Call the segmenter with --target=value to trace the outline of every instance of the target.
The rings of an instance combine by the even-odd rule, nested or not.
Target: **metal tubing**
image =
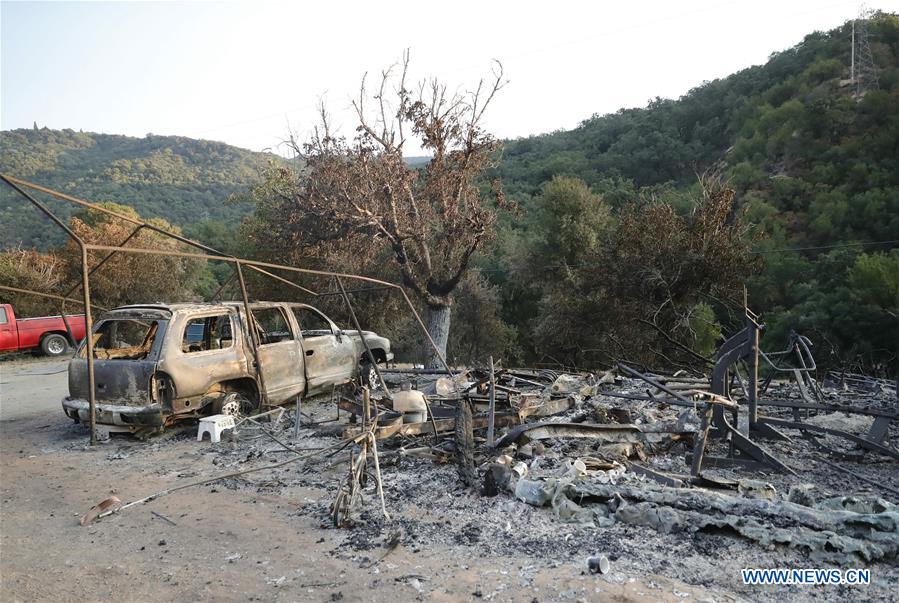
[[[90,306],[90,293],[88,263],[88,254],[86,246],[81,244],[83,302],[85,311],[85,332],[88,379],[89,422],[90,428],[90,444],[95,446],[97,442],[96,421],[96,401],[94,359],[94,340],[92,330],[92,318]]]
[[[319,296],[317,293],[272,273],[252,265],[247,264],[247,267],[252,269],[256,271],[279,281],[292,287],[297,288],[305,292],[314,296]]]
[[[492,356],[490,356],[489,361],[490,365],[489,382],[490,387],[489,392],[488,420],[487,429],[487,445],[492,448],[494,444],[495,412],[495,404],[496,400],[495,395],[496,391],[495,372],[494,362]]]
[[[83,298],[82,300],[66,297],[24,289],[0,285],[0,290],[7,290],[13,292],[38,296],[56,300],[72,302],[79,304],[83,304]],[[95,307],[105,311],[107,308],[95,304],[91,304]]]
[[[618,367],[630,376],[638,378],[677,399],[693,407],[694,402],[688,399],[677,392],[669,388],[655,380],[621,363],[618,363]]]
[[[60,227],[79,245],[81,251],[82,271],[83,302],[85,310],[85,323],[87,351],[88,384],[89,388],[88,395],[90,418],[90,445],[95,445],[97,441],[95,412],[96,408],[96,400],[94,368],[92,326],[90,306],[90,297],[87,249],[85,242],[75,234],[73,230],[47,208],[44,204],[21,188],[5,175],[0,174],[0,178],[23,196]]]
[[[369,361],[374,369],[382,386],[385,395],[390,396],[389,390],[378,367],[375,359],[363,334],[361,327],[349,298],[340,278],[341,277],[334,277],[339,288],[347,307],[354,325],[359,335]],[[370,387],[372,384],[366,384]]]
[[[840,430],[823,427],[800,422],[793,422],[771,418],[764,418],[760,420],[767,424],[782,427],[788,429],[795,429],[806,432],[814,432],[832,435],[846,439],[871,452],[877,452],[883,455],[899,460],[899,453],[891,448],[869,440],[863,437]]]
[[[250,310],[248,297],[244,279],[241,268],[241,261],[233,258],[240,286],[243,303],[246,316],[246,328],[249,332],[253,355],[254,371],[259,382],[260,406],[267,403],[267,394],[265,386],[263,372],[259,362],[258,349],[259,345],[258,334],[255,328],[255,320]]]
[[[15,178],[1,173],[0,178],[21,192],[15,184],[21,185],[50,195],[54,197],[110,215],[136,225],[139,225],[179,241],[215,254],[219,256],[226,256],[226,254],[195,241],[145,222],[139,220],[67,194],[59,192],[37,184]]]
[[[831,462],[824,458],[819,456],[818,460],[844,473],[852,476],[870,485],[880,488],[897,496],[899,496],[899,491],[884,484],[880,481],[872,479]]]
[[[833,411],[878,417],[887,417],[893,420],[899,419],[899,414],[893,411],[864,408],[856,408],[839,405],[798,402],[773,400],[762,400],[759,405],[783,408],[816,410],[823,411]]]
[[[363,293],[388,290],[391,287],[383,286],[376,286],[378,287],[373,287],[354,289],[347,290],[347,294]],[[331,292],[321,293],[309,292],[319,298],[341,295],[339,291],[335,292]]]
[[[748,308],[746,308],[746,320],[749,331],[748,336],[748,375],[747,379],[749,388],[747,392],[748,404],[748,424],[751,429],[758,419],[758,385],[759,375],[758,371],[759,345],[760,337],[756,322],[751,320],[748,313]]]
[[[710,406],[702,410],[701,420],[701,424],[694,437],[695,439],[693,453],[691,461],[691,476],[695,478],[700,476],[709,432],[712,410]]]
[[[89,271],[89,276],[92,275],[112,257],[120,251],[116,250],[109,253],[96,265]],[[132,231],[117,247],[123,247],[127,243],[143,229],[145,225],[140,225]],[[71,295],[74,291],[78,289],[79,285],[77,284],[63,295],[67,296]]]
[[[236,274],[234,271],[228,277],[218,288],[211,297],[211,300],[215,301],[219,296],[227,285],[233,281]]]
[[[17,185],[16,182],[21,182],[0,173],[0,178],[15,190],[27,199],[39,209],[43,213],[66,232],[73,240],[82,244],[84,243],[70,228],[40,201]]]
[[[59,313],[65,327],[69,344],[73,347],[75,347],[76,343],[71,326],[66,315],[65,307],[65,303],[64,301],[60,303]]]

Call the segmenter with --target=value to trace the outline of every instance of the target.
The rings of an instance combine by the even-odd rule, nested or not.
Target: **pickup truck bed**
[[[56,356],[64,354],[69,346],[77,345],[85,336],[85,319],[83,314],[60,316],[53,316],[30,318],[17,318],[11,304],[0,304],[0,352],[8,352],[36,350],[45,355]]]

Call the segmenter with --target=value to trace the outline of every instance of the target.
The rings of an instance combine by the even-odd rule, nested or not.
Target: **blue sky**
[[[834,28],[857,13],[857,2],[797,1],[565,2],[473,2],[462,0],[449,3],[413,2],[51,2],[0,2],[0,129],[39,126],[142,136],[150,132],[220,140],[254,150],[277,147],[291,126],[303,135],[314,124],[316,103],[323,97],[342,132],[352,133],[353,121],[349,108],[363,72],[376,72],[399,59],[404,48],[411,47],[413,80],[434,75],[463,91],[489,72],[491,58],[502,60],[509,81],[488,116],[488,128],[501,137],[514,137],[572,127],[591,115],[644,104],[653,96],[676,97],[702,82],[764,61],[770,53],[796,44],[809,31]],[[899,12],[899,0],[884,0],[873,7]]]

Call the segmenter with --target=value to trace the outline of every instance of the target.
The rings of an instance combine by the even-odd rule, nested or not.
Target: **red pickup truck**
[[[83,314],[75,315],[57,316],[17,319],[10,304],[0,304],[0,352],[35,350],[49,356],[59,356],[65,353],[70,345],[75,345],[85,337],[85,319]]]

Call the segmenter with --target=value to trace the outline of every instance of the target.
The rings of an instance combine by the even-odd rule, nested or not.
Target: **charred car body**
[[[247,412],[259,406],[264,399],[271,406],[323,392],[357,378],[374,385],[376,376],[362,341],[363,336],[377,364],[393,360],[389,340],[368,331],[344,331],[317,309],[301,303],[251,302],[249,321],[243,303],[227,302],[216,304],[137,305],[120,307],[103,315],[92,330],[97,407],[96,422],[119,431],[143,431],[162,428],[181,418],[194,418],[210,414]],[[69,395],[61,401],[66,415],[76,421],[89,421],[86,345],[82,345],[69,365]]]

